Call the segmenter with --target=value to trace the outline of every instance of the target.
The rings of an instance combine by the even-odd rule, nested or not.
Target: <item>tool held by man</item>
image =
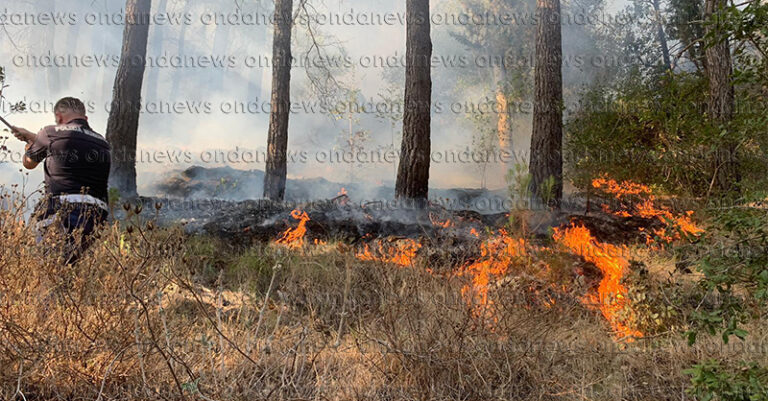
[[[0,120],[11,132],[16,138],[28,144],[31,142],[29,139],[29,137],[34,134],[23,129],[12,125],[4,118],[0,115]]]
[[[12,131],[16,130],[15,129],[10,123],[1,116],[0,117],[0,122],[1,122],[5,125]]]

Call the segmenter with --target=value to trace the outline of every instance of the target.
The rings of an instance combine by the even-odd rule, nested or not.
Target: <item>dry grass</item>
[[[9,211],[0,214],[3,243],[0,252],[0,399],[108,400],[177,399],[224,400],[612,400],[681,400],[689,380],[681,371],[706,357],[766,361],[763,328],[755,327],[744,348],[724,349],[718,339],[702,339],[694,349],[687,346],[679,332],[626,344],[615,343],[603,318],[566,295],[553,307],[530,302],[529,283],[523,276],[505,281],[493,291],[495,323],[479,322],[475,308],[460,295],[466,279],[428,274],[424,265],[407,268],[361,261],[331,244],[298,252],[260,244],[244,251],[207,238],[188,238],[175,229],[149,229],[143,224],[135,225],[131,233],[112,225],[76,267],[63,267],[34,242],[34,234]]]

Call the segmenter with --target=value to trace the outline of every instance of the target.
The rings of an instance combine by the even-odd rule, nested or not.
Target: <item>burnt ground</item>
[[[451,238],[467,240],[477,237],[473,234],[506,227],[510,224],[509,212],[485,214],[470,210],[451,210],[432,204],[425,208],[394,207],[390,204],[376,203],[356,205],[343,196],[334,199],[317,201],[300,204],[271,202],[267,200],[227,201],[212,199],[188,199],[143,197],[133,202],[143,204],[142,218],[155,220],[162,226],[181,224],[189,234],[203,233],[243,243],[272,241],[287,229],[298,225],[298,221],[291,216],[293,209],[308,213],[307,238],[324,240],[335,239],[353,243],[364,239],[393,237],[446,239]],[[574,223],[586,226],[598,240],[609,243],[624,244],[644,241],[640,228],[650,231],[663,225],[658,219],[646,219],[638,217],[620,217],[597,210],[583,211],[528,210],[514,212],[513,227],[524,218],[527,232],[543,239],[551,236],[551,229]],[[119,208],[114,216],[119,219],[125,218],[126,212]]]
[[[143,197],[132,202],[143,204],[142,218],[150,218],[165,226],[179,224],[189,233],[198,234],[202,233],[224,238],[233,243],[246,245],[255,242],[273,241],[289,228],[296,227],[299,223],[290,215],[294,209],[308,213],[307,240],[340,240],[351,244],[385,238],[409,238],[430,241],[438,247],[468,246],[477,248],[478,234],[510,226],[509,208],[516,204],[500,192],[474,189],[431,189],[431,203],[425,208],[395,203],[386,188],[345,186],[323,180],[295,180],[288,183],[288,201],[281,203],[264,200],[236,200],[240,196],[249,195],[245,189],[264,176],[258,171],[240,171],[229,168],[211,169],[194,167],[168,177],[164,184],[156,188],[166,196],[158,197]],[[649,232],[663,224],[657,219],[645,219],[637,217],[622,217],[603,212],[601,206],[609,201],[592,198],[589,203],[577,195],[563,201],[563,211],[537,210],[515,211],[512,226],[521,227],[520,220],[525,220],[525,231],[544,240],[551,238],[552,229],[574,223],[586,226],[598,240],[609,243],[626,244],[644,241],[642,228]],[[325,200],[301,201],[297,199],[314,194],[326,194]],[[361,199],[359,193],[374,194],[381,197],[374,201]],[[115,218],[124,218],[127,212],[117,207]],[[343,186],[347,194],[337,195]]]

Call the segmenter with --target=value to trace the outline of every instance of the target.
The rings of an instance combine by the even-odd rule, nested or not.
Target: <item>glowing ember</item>
[[[295,228],[290,228],[284,232],[280,238],[275,243],[286,246],[292,249],[302,248],[304,244],[304,238],[307,231],[306,224],[310,219],[307,213],[299,210],[293,210],[290,215],[295,219],[299,221],[299,225]]]
[[[597,294],[587,294],[582,301],[589,305],[596,305],[611,325],[618,337],[630,340],[634,337],[643,337],[642,333],[627,326],[621,317],[622,313],[626,313],[627,288],[623,285],[622,280],[628,272],[629,263],[625,256],[628,248],[597,242],[589,230],[582,226],[573,226],[563,229],[555,229],[554,239],[575,254],[580,256],[597,267],[604,274],[597,290]]]
[[[372,246],[366,243],[362,251],[357,252],[356,256],[359,260],[368,261],[378,261],[386,263],[392,263],[402,267],[413,266],[414,260],[418,252],[422,245],[414,240],[407,239],[396,241],[384,246],[381,242],[377,242]]]

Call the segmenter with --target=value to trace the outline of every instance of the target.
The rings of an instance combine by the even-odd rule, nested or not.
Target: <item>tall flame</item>
[[[625,256],[628,251],[627,247],[601,243],[596,240],[588,229],[582,226],[573,225],[564,229],[555,229],[554,239],[575,254],[581,256],[588,262],[592,263],[604,274],[596,293],[586,295],[583,300],[587,305],[595,305],[611,325],[618,337],[629,340],[644,336],[641,332],[627,326],[623,318],[623,314],[632,311],[625,311],[628,291],[622,282],[629,269],[629,263]]]
[[[292,249],[302,248],[304,244],[304,238],[307,231],[306,225],[310,218],[306,212],[299,210],[293,210],[290,215],[296,220],[299,220],[299,225],[295,228],[288,228],[276,242],[278,244],[284,245]]]
[[[471,283],[464,286],[461,291],[463,296],[472,304],[476,306],[482,316],[488,317],[487,306],[494,304],[488,297],[490,284],[492,279],[502,277],[506,274],[510,267],[522,257],[527,256],[526,243],[524,239],[511,237],[505,230],[500,230],[498,236],[493,236],[481,244],[481,256],[479,260],[464,267],[457,276],[471,276]]]

